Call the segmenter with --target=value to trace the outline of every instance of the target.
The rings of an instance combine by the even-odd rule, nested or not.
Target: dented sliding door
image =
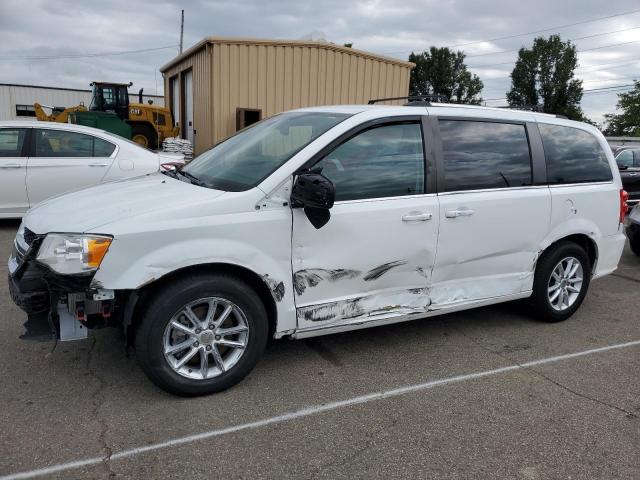
[[[332,209],[330,221],[320,229],[313,228],[302,209],[293,209],[292,261],[298,328],[302,330],[365,322],[388,317],[412,316],[426,312],[430,303],[428,292],[431,272],[434,264],[439,222],[437,196],[427,192],[421,123],[419,119],[379,122],[352,135],[332,151],[320,158],[314,166],[335,184],[336,202]]]

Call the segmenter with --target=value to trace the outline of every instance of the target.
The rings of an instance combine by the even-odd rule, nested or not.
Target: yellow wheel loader
[[[76,112],[83,111],[87,111],[87,109],[83,104],[73,107],[65,108],[42,105],[38,103],[34,103],[34,109],[36,114],[36,118],[40,121],[49,121],[61,123],[68,123],[70,114]],[[43,108],[48,108],[52,110],[52,113],[48,115]]]
[[[169,109],[153,105],[151,101],[146,105],[143,101],[142,95],[143,89],[139,90],[139,103],[130,103],[128,89],[133,83],[122,84],[103,82],[92,82],[92,99],[88,110],[84,105],[66,108],[47,107],[52,109],[52,114],[48,116],[38,102],[34,106],[38,120],[80,124],[97,127],[128,138],[144,147],[152,149],[159,149],[164,139],[179,135],[179,127],[174,127],[171,113]]]
[[[173,126],[173,120],[170,110],[166,108],[143,103],[142,88],[139,92],[139,103],[130,103],[128,89],[133,83],[121,84],[101,82],[91,82],[93,88],[92,99],[89,109],[91,111],[110,112],[114,113],[122,120],[131,126],[132,134],[131,139],[142,146],[154,149],[158,149],[164,139],[168,137],[177,136],[180,128]]]

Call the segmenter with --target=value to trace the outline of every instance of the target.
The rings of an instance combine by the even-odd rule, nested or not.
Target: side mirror
[[[293,208],[303,208],[307,217],[314,227],[318,229],[325,225],[330,219],[330,210],[333,206],[335,198],[335,188],[332,182],[320,173],[305,172],[298,175],[293,186],[291,196],[291,204]]]
[[[624,171],[622,170],[627,170],[629,167],[627,165],[623,165],[619,164],[618,165],[619,170]]]

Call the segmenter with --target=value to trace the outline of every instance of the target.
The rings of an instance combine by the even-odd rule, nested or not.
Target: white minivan
[[[269,337],[301,338],[422,318],[516,299],[528,299],[537,317],[550,322],[568,319],[581,305],[591,280],[615,271],[625,242],[623,227],[626,199],[614,158],[602,134],[592,126],[547,114],[423,102],[405,106],[334,106],[302,109],[276,115],[240,132],[205,152],[183,169],[93,187],[49,200],[29,211],[21,224],[9,262],[11,298],[28,313],[49,312],[48,319],[60,339],[83,338],[88,329],[110,325],[123,327],[147,376],[163,389],[181,395],[201,395],[222,390],[240,381],[257,364]]]

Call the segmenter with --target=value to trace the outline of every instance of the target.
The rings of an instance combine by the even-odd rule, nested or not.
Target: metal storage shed
[[[410,71],[415,64],[325,42],[313,41],[265,40],[236,38],[207,37],[159,69],[164,77],[165,103],[171,108],[174,118],[180,124],[183,137],[193,140],[196,154],[201,152],[247,125],[280,112],[296,108],[319,105],[367,103],[372,98],[402,96],[408,94]]]

